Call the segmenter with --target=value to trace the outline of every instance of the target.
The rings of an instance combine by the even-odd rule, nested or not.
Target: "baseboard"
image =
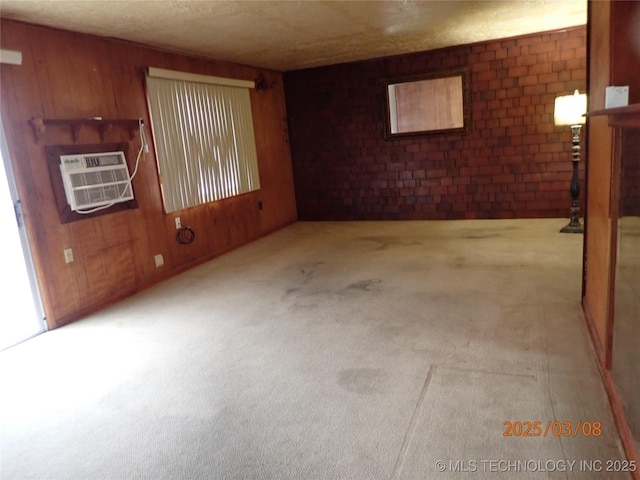
[[[624,407],[616,389],[614,380],[609,369],[606,368],[606,363],[607,355],[603,348],[598,335],[592,315],[587,305],[583,302],[582,304],[586,322],[588,327],[598,362],[598,366],[605,388],[624,451],[627,458],[630,462],[635,462],[636,471],[631,473],[633,480],[640,480],[640,456],[636,450],[635,443],[627,417],[624,411]]]
[[[606,369],[606,360],[607,356],[596,328],[593,316],[587,304],[582,300],[582,307],[587,325],[595,352],[597,357],[598,363],[601,369]]]

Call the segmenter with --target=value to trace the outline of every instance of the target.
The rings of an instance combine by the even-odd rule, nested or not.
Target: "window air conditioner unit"
[[[134,198],[132,190],[131,180],[126,160],[123,151],[110,152],[68,155],[60,155],[60,165],[67,201],[73,211],[81,211],[97,207],[128,201]]]

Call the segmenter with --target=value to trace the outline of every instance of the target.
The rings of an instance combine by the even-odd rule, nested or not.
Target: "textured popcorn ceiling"
[[[0,13],[3,17],[75,31],[122,39],[181,52],[194,54],[283,71],[392,55],[586,24],[586,0],[428,1],[347,1],[327,0],[285,1],[111,0],[1,0]]]

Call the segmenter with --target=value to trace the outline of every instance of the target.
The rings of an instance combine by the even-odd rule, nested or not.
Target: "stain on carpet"
[[[320,306],[316,303],[305,304],[297,302],[289,308],[290,311],[294,313],[298,313],[317,309]]]
[[[394,339],[403,333],[404,329],[402,327],[396,326],[381,325],[375,327],[378,333],[384,338],[390,340]]]
[[[456,232],[456,236],[466,239],[490,239],[495,238],[504,237],[507,232],[512,231],[516,229],[516,227],[510,226],[506,226],[498,229],[486,229],[482,230],[476,229],[461,229]]]
[[[377,393],[382,393],[382,388],[386,375],[383,369],[359,368],[351,368],[342,370],[339,375],[338,385],[344,389],[351,392],[363,395],[369,395]]]
[[[320,262],[313,262],[309,263],[301,264],[296,267],[299,273],[303,278],[302,282],[305,283],[316,275],[316,270],[322,265],[326,262],[318,261]]]
[[[385,250],[391,247],[400,247],[415,246],[419,246],[422,244],[417,241],[408,240],[405,238],[393,236],[366,236],[364,237],[360,237],[361,240],[372,242],[376,244],[374,250],[379,251]]]
[[[376,285],[380,284],[383,281],[379,279],[366,279],[368,280],[363,280],[349,284],[346,288],[346,290],[357,289],[357,290],[368,291],[377,290]]]
[[[280,300],[285,302],[292,298],[297,298],[303,296],[313,295],[320,292],[309,292],[310,285],[316,280],[317,269],[326,262],[313,262],[298,265],[292,265],[290,268],[288,278],[295,286],[290,286],[284,290],[284,292],[280,299]]]
[[[454,268],[460,268],[464,267],[467,260],[465,256],[461,256],[459,255],[454,257],[451,263]]]

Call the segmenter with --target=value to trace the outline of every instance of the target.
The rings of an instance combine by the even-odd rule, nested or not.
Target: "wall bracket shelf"
[[[602,116],[609,116],[609,126],[621,128],[640,128],[640,103],[627,105],[627,106],[605,109],[593,111],[586,114],[587,117]]]
[[[104,142],[104,135],[115,127],[122,127],[128,130],[130,139],[134,138],[136,132],[139,128],[139,120],[118,120],[90,119],[53,119],[33,118],[28,122],[33,130],[36,142],[47,131],[48,127],[57,127],[62,126],[70,129],[75,144],[81,130],[86,127],[95,129],[99,133],[101,141]]]

